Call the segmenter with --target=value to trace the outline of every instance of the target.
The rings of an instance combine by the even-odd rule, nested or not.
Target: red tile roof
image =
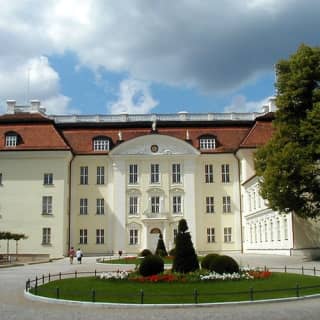
[[[271,137],[274,130],[271,121],[256,121],[255,125],[253,127],[245,138],[240,145],[240,147],[249,148],[257,147],[262,145],[266,143]]]
[[[52,123],[45,124],[41,123],[11,124],[4,124],[0,123],[0,151],[25,150],[69,150],[70,148],[57,131]],[[15,147],[5,147],[5,134],[8,132],[16,132],[20,136],[22,141]]]

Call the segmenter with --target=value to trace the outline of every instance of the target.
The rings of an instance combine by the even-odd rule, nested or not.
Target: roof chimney
[[[30,113],[33,113],[40,112],[40,101],[38,100],[30,100],[30,105],[31,105],[30,109]]]
[[[7,114],[14,114],[15,112],[16,100],[8,100],[6,101],[7,105]]]
[[[268,99],[269,111],[272,112],[273,112],[277,110],[276,102],[276,98],[275,97],[271,97]]]

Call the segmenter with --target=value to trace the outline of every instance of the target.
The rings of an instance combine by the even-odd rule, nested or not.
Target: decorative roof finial
[[[155,132],[156,130],[156,121],[155,119],[152,123],[152,131]]]
[[[186,140],[190,140],[189,131],[190,130],[186,130]]]
[[[118,133],[118,140],[121,141],[122,141],[122,133],[120,130]]]

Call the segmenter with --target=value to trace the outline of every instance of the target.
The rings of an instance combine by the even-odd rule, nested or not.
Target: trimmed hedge
[[[151,255],[152,255],[152,254],[151,250],[147,249],[143,249],[140,253],[139,256],[144,257]]]
[[[224,255],[212,254],[208,254],[208,255],[204,257],[201,263],[201,267],[208,270],[213,271],[220,274],[226,273],[230,273],[230,274],[239,272],[239,266],[238,264],[232,257]]]
[[[155,275],[163,272],[164,270],[164,262],[161,258],[160,256],[154,255],[148,255],[150,256],[146,256],[142,261],[139,267],[139,274],[140,274],[145,277],[148,276]]]

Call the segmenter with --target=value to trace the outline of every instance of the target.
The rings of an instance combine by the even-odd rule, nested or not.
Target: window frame
[[[214,176],[213,165],[211,164],[205,164],[205,183],[209,184],[214,183]]]
[[[53,185],[53,173],[44,173],[43,178],[43,185],[47,186],[49,185]]]
[[[171,181],[172,179],[172,184],[182,184],[181,168],[181,164],[179,163],[173,163],[172,166],[172,176]]]
[[[215,150],[216,148],[216,138],[212,136],[208,136],[206,137],[200,137],[199,142],[199,146],[200,150]]]
[[[80,166],[80,185],[88,185],[88,172],[89,174],[88,166]]]
[[[45,245],[51,245],[51,228],[49,227],[43,227],[42,230],[42,243],[40,244]]]
[[[138,168],[138,164],[129,164],[128,173],[128,184],[131,185],[135,185],[139,184],[139,178],[138,173],[139,169]]]
[[[215,213],[214,200],[214,196],[206,196],[206,213]]]
[[[172,196],[172,213],[175,215],[179,215],[183,214],[183,200],[181,195],[177,194]]]
[[[96,215],[104,215],[105,213],[105,202],[104,198],[97,198],[96,201]]]
[[[96,175],[96,181],[97,185],[104,185],[105,183],[105,167],[103,166],[97,166]]]
[[[151,163],[150,166],[150,184],[160,184],[160,165],[156,163]]]
[[[139,243],[139,230],[137,229],[131,228],[133,229],[129,229],[129,245],[138,245]]]
[[[228,164],[222,164],[221,167],[221,178],[222,183],[230,183],[230,165]]]
[[[110,139],[108,137],[100,136],[101,137],[97,137],[93,138],[93,151],[109,151],[110,149]]]
[[[214,227],[211,227],[207,228],[207,243],[214,243],[216,242],[215,237],[215,229]]]
[[[159,195],[152,195],[150,198],[150,207],[151,213],[158,214],[160,213],[160,204],[161,200]]]
[[[19,135],[16,133],[13,132],[5,134],[5,147],[12,148],[16,147],[18,145],[19,139]]]
[[[79,211],[80,215],[88,215],[88,198],[80,198],[79,205],[80,210]]]
[[[51,196],[42,196],[42,215],[53,215],[53,197]]]
[[[79,244],[84,245],[88,244],[88,229],[80,229],[79,232]]]
[[[105,243],[105,236],[104,229],[96,229],[96,245],[104,245]]]
[[[223,196],[222,200],[223,206],[223,213],[232,213],[231,206],[231,196]]]
[[[138,216],[139,214],[139,196],[135,195],[130,195],[128,201],[128,215],[131,216]]]
[[[224,227],[224,243],[232,243],[232,227]]]

